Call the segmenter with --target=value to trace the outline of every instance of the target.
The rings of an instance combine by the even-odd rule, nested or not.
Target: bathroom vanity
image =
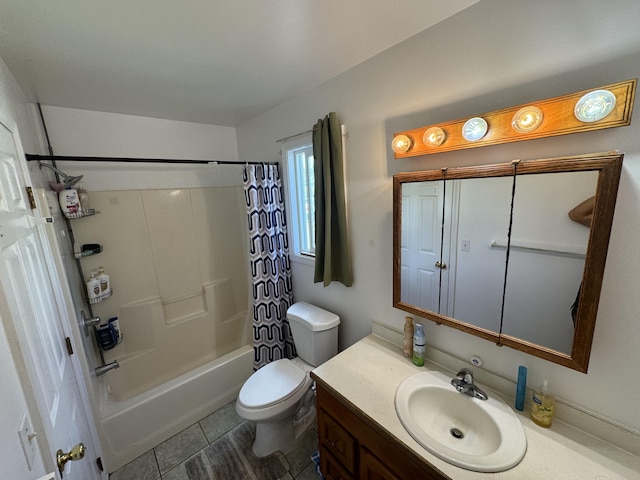
[[[402,348],[376,335],[370,335],[314,370],[311,374],[317,385],[318,427],[321,468],[326,479],[453,479],[457,480],[498,479],[523,479],[536,478],[574,480],[598,479],[617,480],[640,479],[640,458],[556,419],[550,429],[539,428],[529,420],[527,408],[524,412],[516,412],[525,429],[528,445],[526,454],[522,461],[510,470],[487,474],[459,468],[431,454],[413,439],[401,424],[394,406],[395,392],[402,381],[411,375],[428,370],[447,370],[430,362],[424,367],[416,367],[402,353]],[[638,444],[634,443],[629,450],[637,452]],[[512,399],[502,398],[510,406]],[[632,442],[638,442],[634,435]]]
[[[366,479],[398,479],[411,478],[431,480],[449,479],[413,452],[405,448],[389,435],[387,431],[370,422],[353,410],[326,386],[318,383],[317,390],[318,414],[318,424],[321,470],[327,480]]]

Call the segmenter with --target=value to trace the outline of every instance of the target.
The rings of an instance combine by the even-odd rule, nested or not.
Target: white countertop
[[[408,376],[426,370],[438,369],[432,364],[417,368],[408,358],[403,356],[400,348],[375,335],[370,335],[314,370],[315,375],[385,429],[393,436],[442,472],[455,480],[500,479],[625,480],[640,479],[640,458],[555,419],[551,428],[546,429],[537,426],[529,418],[529,411],[517,412],[525,430],[528,444],[526,456],[517,466],[504,472],[494,473],[482,473],[466,470],[452,465],[431,454],[416,442],[403,427],[395,411],[394,398],[397,387]]]

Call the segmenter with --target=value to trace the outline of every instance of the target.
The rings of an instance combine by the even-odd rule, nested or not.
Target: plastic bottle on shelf
[[[538,425],[547,428],[551,426],[555,409],[555,398],[550,394],[548,386],[548,381],[545,379],[540,389],[535,391],[534,391],[532,399],[531,420]]]
[[[97,279],[98,279],[100,287],[100,295],[105,295],[111,292],[111,288],[110,281],[110,277],[104,270],[104,266],[99,266],[98,269]]]
[[[405,317],[404,334],[403,352],[404,356],[412,358],[413,349],[412,348],[414,332],[413,318],[409,316]]]
[[[423,325],[417,322],[415,325],[413,341],[413,355],[412,359],[414,364],[418,366],[424,366],[424,361],[425,339],[425,335]]]
[[[118,317],[113,317],[108,320],[108,324],[111,325],[116,335],[116,340],[119,344],[122,340],[122,333],[120,329],[120,326]]]
[[[78,186],[77,191],[80,208],[82,212],[86,212],[90,209],[89,197],[88,193],[85,187],[83,186]]]
[[[520,411],[524,410],[526,391],[527,367],[523,366],[519,366],[518,372],[517,383],[516,395],[515,406],[516,410]]]
[[[73,188],[68,188],[59,192],[59,201],[61,209],[64,215],[71,218],[79,216],[80,210],[80,204],[77,190]]]
[[[100,298],[101,292],[100,282],[96,276],[96,272],[92,271],[89,278],[86,283],[89,299],[90,300],[96,300]]]

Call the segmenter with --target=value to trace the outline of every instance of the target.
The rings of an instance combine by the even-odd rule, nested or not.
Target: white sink
[[[507,470],[518,464],[525,455],[527,443],[523,426],[513,410],[494,394],[488,391],[489,400],[481,400],[459,392],[451,385],[451,377],[439,372],[422,372],[409,377],[400,384],[395,395],[395,405],[398,416],[405,429],[420,445],[439,458],[459,467],[480,472],[497,472]]]

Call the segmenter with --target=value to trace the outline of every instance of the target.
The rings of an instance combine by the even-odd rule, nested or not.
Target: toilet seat
[[[238,400],[243,407],[250,409],[263,409],[281,403],[294,396],[308,385],[309,375],[289,359],[280,359],[266,365],[252,374],[242,387],[238,396]]]

